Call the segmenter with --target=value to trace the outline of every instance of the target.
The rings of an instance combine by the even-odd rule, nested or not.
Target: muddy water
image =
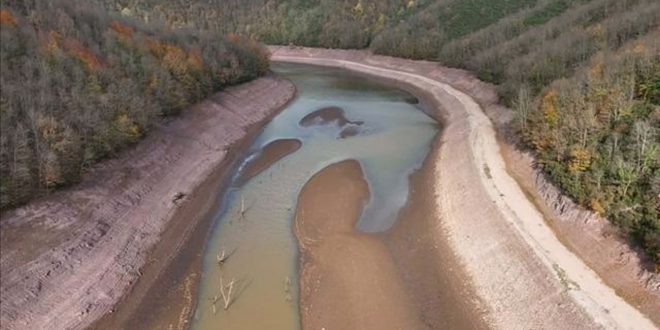
[[[274,68],[276,72],[292,80],[298,88],[298,97],[267,126],[251,148],[244,164],[249,164],[250,158],[259,157],[261,148],[278,139],[299,139],[303,144],[298,150],[280,159],[242,185],[237,184],[223,197],[221,213],[217,214],[215,224],[205,251],[203,273],[192,329],[295,329],[300,327],[298,308],[297,247],[292,231],[292,221],[298,194],[305,182],[317,172],[332,163],[347,159],[355,159],[360,162],[369,185],[370,199],[357,225],[358,229],[368,232],[384,231],[392,226],[400,209],[404,205],[408,195],[408,175],[420,167],[439,128],[435,122],[412,104],[410,94],[397,89],[374,83],[339,70],[298,65],[280,64]],[[315,125],[301,126],[299,121],[310,113],[326,107],[340,107],[348,121],[319,122]],[[225,311],[223,298],[220,292],[221,280],[226,286],[233,281],[230,307]],[[229,256],[223,264],[219,265],[217,256],[222,250]],[[238,181],[244,165],[235,173]],[[352,131],[349,136],[341,133],[348,129]]]

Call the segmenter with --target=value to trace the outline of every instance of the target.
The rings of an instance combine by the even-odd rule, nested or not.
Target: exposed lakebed
[[[341,70],[299,65],[278,64],[273,68],[277,73],[291,79],[298,88],[298,96],[291,104],[269,123],[250,149],[246,158],[239,168],[229,190],[224,196],[205,250],[203,272],[192,329],[294,329],[300,327],[298,300],[298,249],[292,228],[299,193],[307,181],[316,173],[331,164],[351,159],[359,162],[369,187],[369,199],[356,226],[362,232],[383,232],[393,225],[408,196],[410,174],[420,167],[439,128],[436,121],[424,114],[411,100],[416,100],[409,93],[373,82]],[[227,285],[233,281],[231,305],[226,311],[220,289],[222,283]],[[217,261],[223,250],[229,256],[221,266]]]

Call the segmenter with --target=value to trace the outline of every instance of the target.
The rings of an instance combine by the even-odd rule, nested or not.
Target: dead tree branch
[[[223,279],[221,276],[220,281],[221,286],[220,289],[220,293],[222,297],[224,304],[224,310],[227,310],[230,305],[232,301],[232,293],[235,281],[233,278],[227,286],[224,285]]]
[[[227,254],[225,249],[223,248],[217,255],[217,261],[219,265],[221,265],[225,263],[234,253],[236,250],[236,248]]]

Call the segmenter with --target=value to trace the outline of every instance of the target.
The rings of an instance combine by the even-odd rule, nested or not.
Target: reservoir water
[[[203,271],[192,329],[299,329],[297,267],[298,263],[297,244],[292,231],[293,216],[299,191],[311,176],[328,165],[346,159],[355,159],[361,163],[371,192],[371,197],[358,223],[358,229],[368,232],[384,231],[391,227],[408,196],[408,176],[421,165],[439,128],[438,123],[420,110],[414,97],[408,93],[396,88],[373,82],[343,70],[293,64],[274,64],[272,70],[294,82],[298,91],[296,99],[267,125],[251,147],[245,159],[235,175],[230,188],[224,195],[204,253]],[[299,149],[284,157],[248,180],[240,180],[242,172],[253,159],[259,156],[263,147],[279,139],[297,139],[302,143]],[[313,112],[330,107],[342,109],[347,122],[342,128],[340,119],[328,124],[317,119],[308,125],[301,125],[300,120]],[[232,281],[230,304],[225,311],[222,291],[229,297],[229,285]],[[223,251],[226,257],[224,263],[217,262]]]

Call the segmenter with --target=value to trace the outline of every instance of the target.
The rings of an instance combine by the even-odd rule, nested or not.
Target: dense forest
[[[189,105],[226,86],[252,79],[267,72],[269,68],[267,52],[255,42],[233,35],[226,36],[213,33],[191,33],[136,21],[118,14],[108,14],[101,6],[80,1],[31,1],[20,0],[0,2],[0,67],[1,71],[0,116],[0,209],[11,207],[58,187],[77,181],[88,167],[100,159],[114,155],[123,148],[138,141],[159,118],[177,113]]]
[[[535,150],[544,169],[560,187],[582,205],[612,220],[630,233],[656,261],[660,260],[660,125],[660,33],[652,33],[646,38],[632,42],[619,52],[604,52],[596,54],[586,67],[573,77],[556,81],[543,91],[537,101],[531,100],[529,90],[521,89],[515,106],[518,116],[518,126],[525,140]]]
[[[571,76],[579,66],[585,63],[599,51],[614,50],[658,27],[660,20],[660,3],[655,0],[386,0],[221,0],[187,1],[131,0],[95,0],[114,10],[149,21],[158,21],[174,27],[184,27],[204,31],[208,30],[253,37],[267,44],[288,44],[332,48],[369,48],[378,54],[409,58],[435,60],[447,65],[468,69],[478,74],[481,79],[498,84],[506,102],[511,104],[521,86],[525,85],[536,94],[556,79]]]
[[[643,246],[653,260],[660,261],[660,83],[659,46],[660,2],[654,0],[265,0],[159,1],[155,0],[95,0],[109,8],[146,21],[157,21],[172,26],[239,34],[271,44],[287,44],[336,48],[370,48],[374,53],[408,58],[435,60],[449,66],[468,69],[484,80],[496,84],[504,103],[517,110],[518,118],[515,129],[526,145],[537,152],[542,167],[562,189],[582,205],[611,219]]]

